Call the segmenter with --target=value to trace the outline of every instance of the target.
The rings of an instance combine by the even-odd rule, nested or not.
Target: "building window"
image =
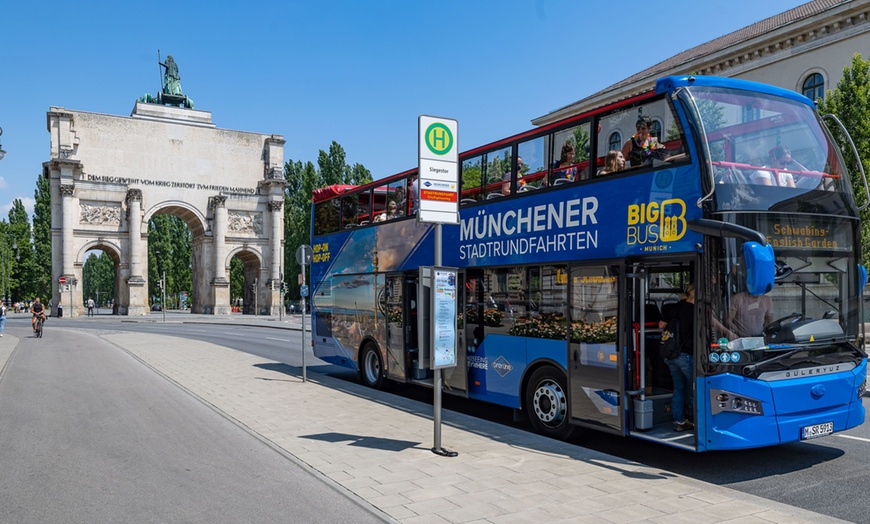
[[[619,151],[622,147],[622,142],[621,135],[619,132],[615,132],[610,135],[608,142],[608,146],[609,150],[615,150]]]
[[[663,141],[662,140],[662,123],[658,120],[653,120],[651,125],[650,134],[653,137],[659,142]]]
[[[824,83],[824,79],[822,75],[818,73],[813,73],[806,78],[802,86],[802,94],[813,101],[824,99],[824,92],[825,88]]]

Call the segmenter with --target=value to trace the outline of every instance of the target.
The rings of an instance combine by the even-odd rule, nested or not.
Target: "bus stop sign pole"
[[[457,143],[458,125],[457,120],[421,115],[418,119],[418,179],[415,189],[418,193],[415,197],[418,204],[417,221],[423,223],[434,223],[435,233],[435,255],[431,281],[430,303],[423,307],[430,307],[430,340],[422,341],[428,345],[433,376],[434,444],[432,453],[453,458],[459,454],[441,447],[442,377],[441,368],[456,366],[456,299],[455,286],[451,298],[444,291],[444,285],[439,289],[435,279],[442,262],[442,224],[459,224],[458,153]],[[442,352],[439,360],[438,343],[443,342],[445,338],[453,341],[452,357],[449,350]],[[448,318],[450,314],[450,300],[452,300],[452,319]],[[455,270],[453,284],[455,285]]]
[[[312,259],[312,247],[306,244],[298,246],[295,254],[297,263],[301,265],[301,277],[300,294],[302,298],[302,310],[300,314],[302,325],[302,359],[303,383],[307,381],[307,371],[305,358],[306,346],[305,348],[306,332],[306,299],[309,295],[309,290],[307,285],[305,276],[306,272],[306,268],[310,263]]]

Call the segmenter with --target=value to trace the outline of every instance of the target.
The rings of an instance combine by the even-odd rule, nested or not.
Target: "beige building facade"
[[[107,115],[51,107],[47,115],[47,127],[51,137],[50,161],[43,163],[43,175],[50,180],[52,228],[53,315],[61,305],[65,316],[78,316],[82,311],[82,267],[89,251],[100,250],[108,254],[115,262],[115,314],[144,316],[150,312],[148,290],[148,221],[156,214],[171,214],[185,221],[193,238],[191,311],[195,313],[230,314],[229,270],[231,258],[238,256],[245,266],[245,304],[256,304],[256,312],[277,315],[280,310],[281,265],[283,260],[284,216],[283,136],[218,129],[207,111],[137,102],[130,117]]]

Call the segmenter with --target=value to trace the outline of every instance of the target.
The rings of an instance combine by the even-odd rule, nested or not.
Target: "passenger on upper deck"
[[[607,153],[605,159],[604,168],[597,175],[603,175],[612,174],[625,169],[626,165],[625,157],[621,151],[612,150]]]
[[[623,156],[629,160],[632,168],[643,166],[651,166],[654,160],[665,160],[667,157],[667,151],[664,145],[658,142],[655,137],[650,135],[652,121],[649,116],[640,116],[636,123],[636,133],[623,145],[622,152]]]
[[[375,222],[382,222],[395,219],[401,217],[402,215],[398,208],[396,201],[390,201],[388,204],[386,213],[382,213],[376,217]]]
[[[509,168],[504,175],[503,179],[502,188],[502,195],[510,195],[511,170]],[[522,181],[522,170],[523,164],[522,157],[517,157],[517,190],[518,190],[525,185]]]
[[[553,164],[553,181],[564,179],[571,181],[576,180],[577,168],[573,166],[576,153],[573,141],[570,140],[565,142],[561,149],[561,159]],[[546,186],[546,179],[544,182]]]
[[[398,212],[400,216],[404,216],[404,214],[407,210],[407,201],[404,187],[399,186],[395,191],[395,198],[398,208]]]
[[[779,170],[798,171],[806,171],[806,168],[792,159],[790,149],[785,146],[777,146],[769,151],[770,158],[769,165],[765,166],[773,169],[775,171],[761,170],[755,171],[750,177],[753,183],[761,185],[777,185],[781,187],[796,187],[794,178],[791,172]],[[775,180],[774,171],[778,175]]]

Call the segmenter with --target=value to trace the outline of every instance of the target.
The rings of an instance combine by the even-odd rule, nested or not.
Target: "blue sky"
[[[732,0],[726,3],[689,0],[632,3],[585,0],[317,0],[268,2],[204,1],[143,2],[42,0],[29,2],[6,2],[0,12],[0,126],[3,130],[0,142],[7,155],[0,163],[0,218],[5,219],[14,198],[21,198],[31,213],[36,178],[50,151],[45,115],[50,106],[100,113],[128,116],[139,96],[160,91],[162,78],[157,62],[158,48],[163,58],[172,53],[179,67],[183,89],[200,110],[210,111],[217,127],[285,136],[285,160],[312,161],[335,140],[345,148],[348,164],[361,163],[378,179],[417,165],[417,116],[425,114],[454,118],[459,121],[459,149],[469,149],[531,128],[530,120],[583,98],[679,52],[804,3],[798,0]]]

